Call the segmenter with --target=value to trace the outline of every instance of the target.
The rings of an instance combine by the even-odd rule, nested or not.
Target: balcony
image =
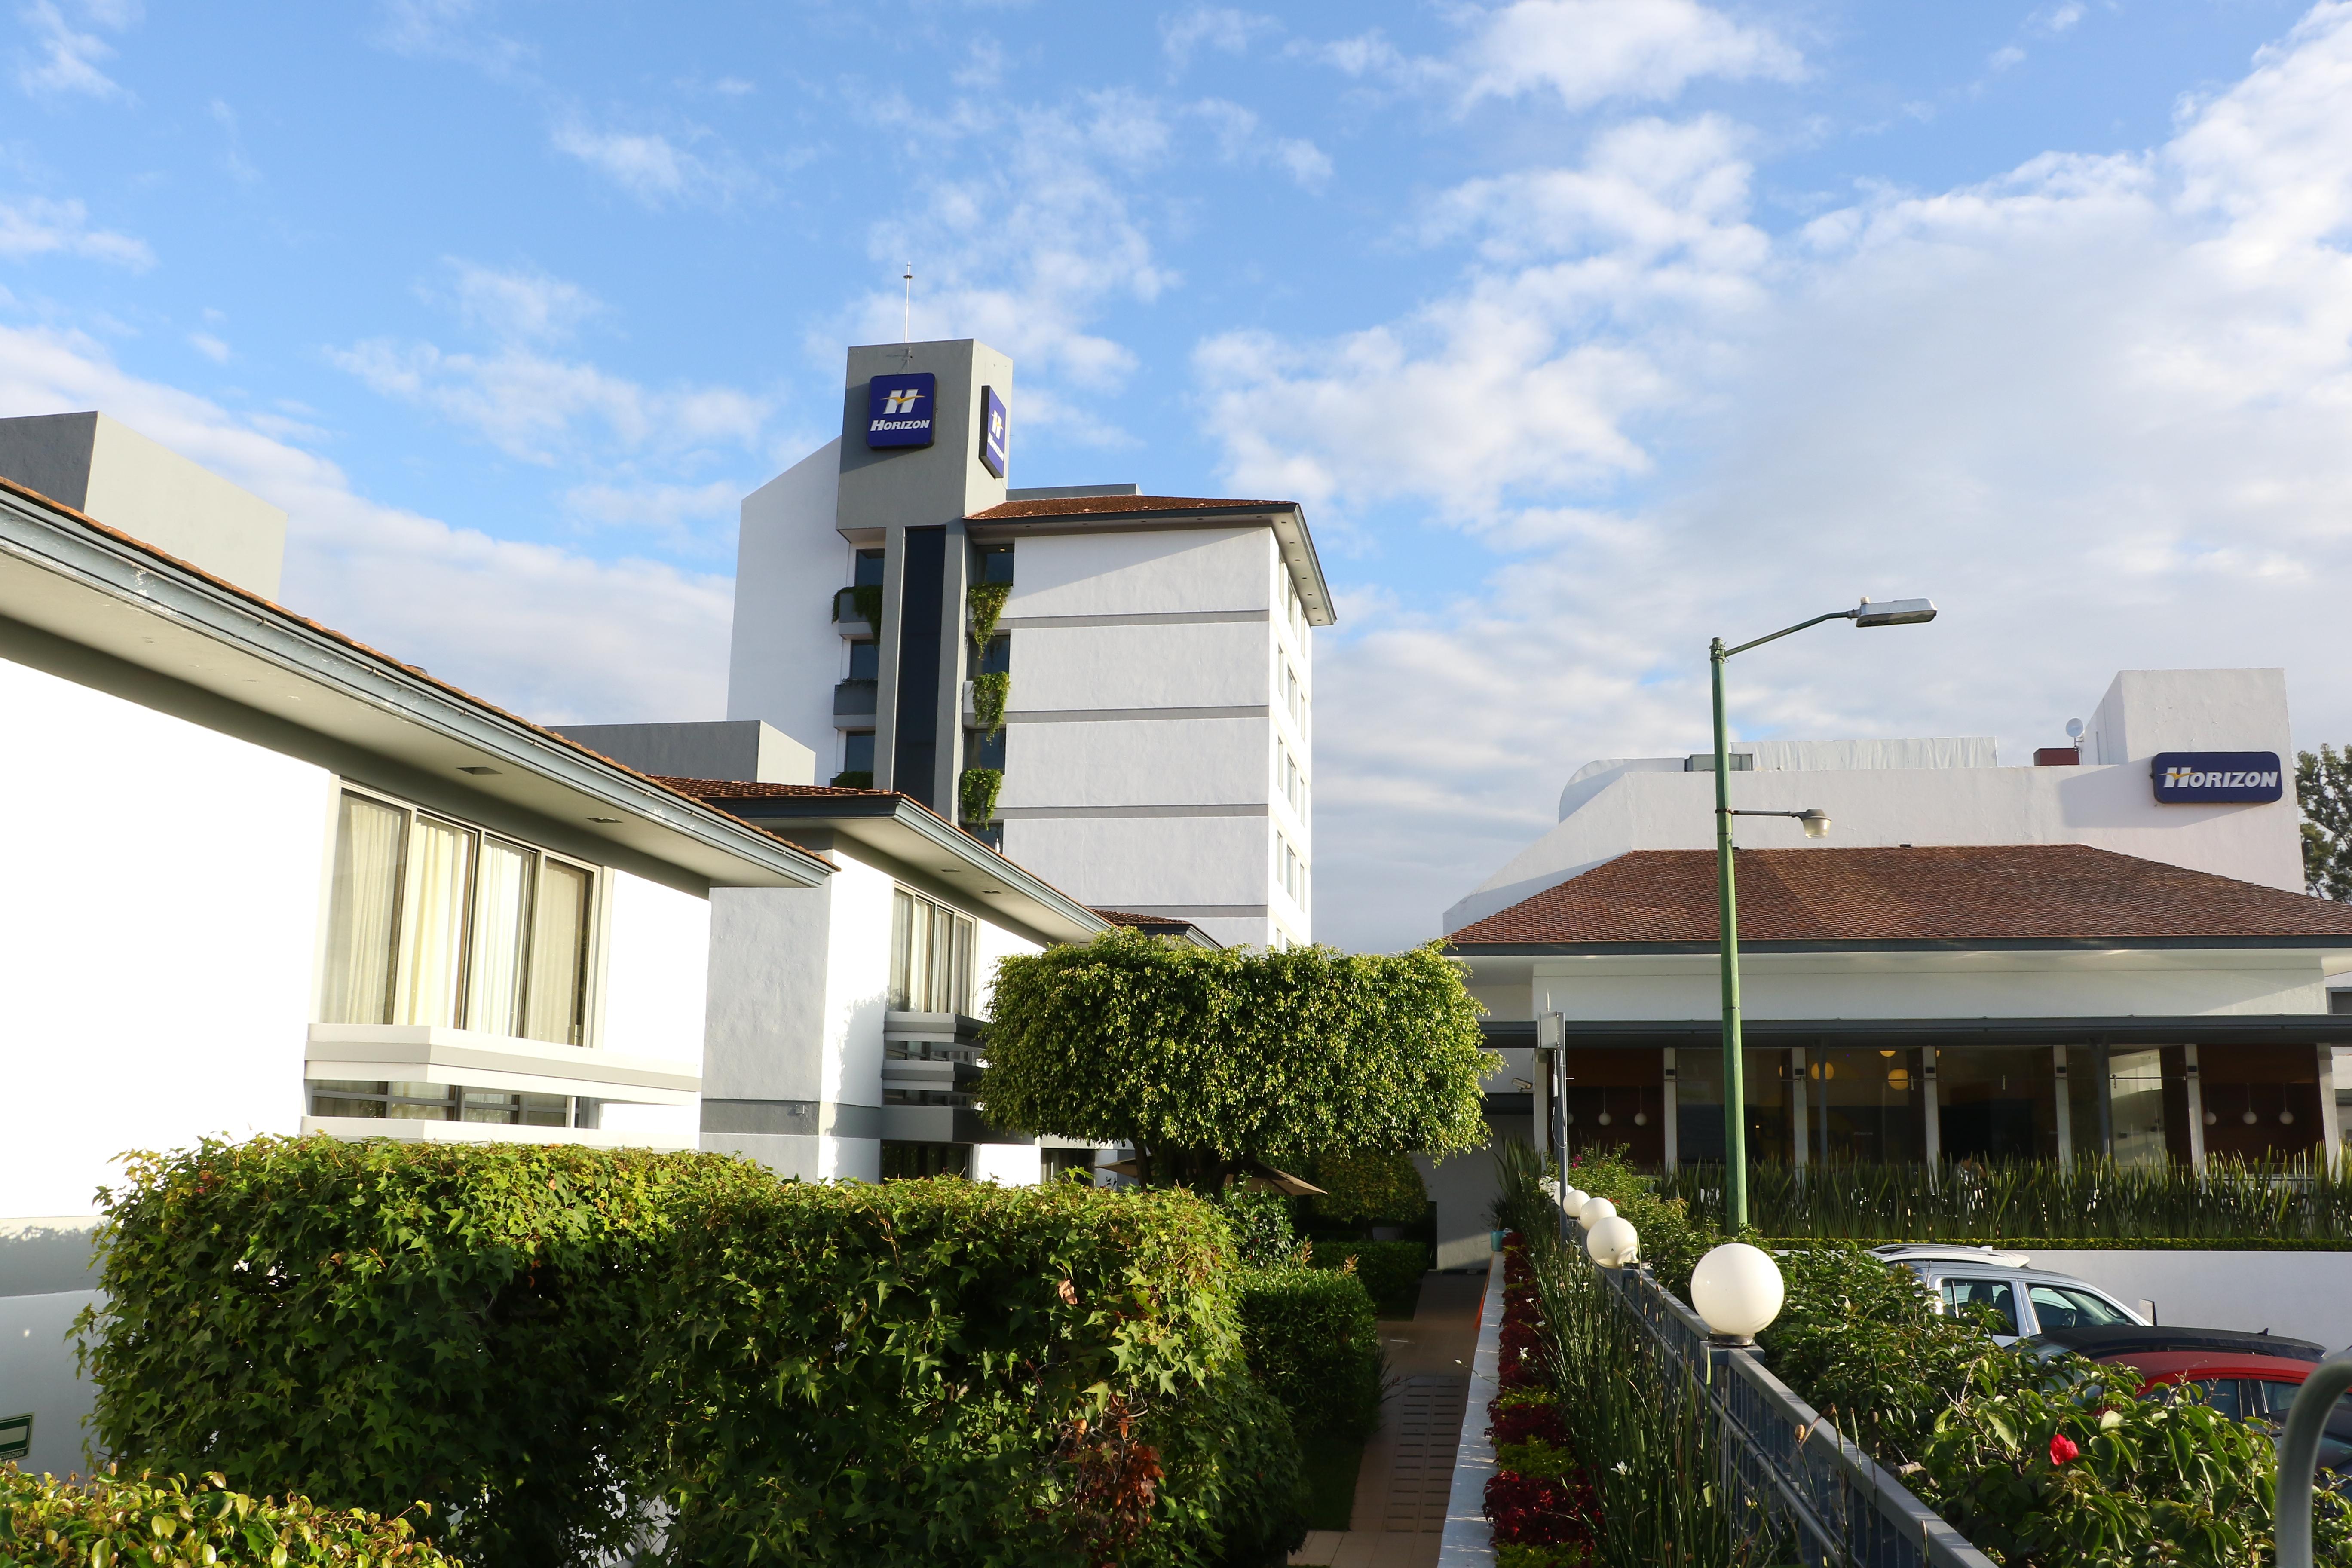
[[[834,597],[832,612],[838,631],[845,637],[866,637],[878,636],[879,629],[869,615],[869,610],[879,610],[881,589],[877,585],[865,588],[846,587],[838,590]],[[869,602],[866,606],[857,602],[862,593]]]
[[[434,1026],[313,1025],[310,1029],[304,1077],[310,1080],[389,1080],[656,1105],[697,1104],[701,1085],[698,1065]],[[419,1123],[452,1130],[468,1123]]]
[[[835,693],[833,713],[836,721],[861,721],[872,722],[877,710],[878,681],[874,679],[848,679],[838,681]]]

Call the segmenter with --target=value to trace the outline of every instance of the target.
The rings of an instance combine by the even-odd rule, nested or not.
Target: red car
[[[2313,1362],[2283,1356],[2210,1350],[2154,1350],[2126,1352],[2095,1357],[2101,1362],[2127,1367],[2142,1378],[2141,1394],[2193,1383],[2201,1387],[2207,1404],[2229,1417],[2259,1422],[2274,1432],[2282,1430],[2294,1398],[2313,1368]],[[2320,1446],[2317,1469],[2352,1476],[2352,1396],[2346,1397],[2330,1415]]]

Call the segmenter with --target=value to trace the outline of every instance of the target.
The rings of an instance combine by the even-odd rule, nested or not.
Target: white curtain
[[[404,986],[398,1022],[452,1026],[458,1025],[467,895],[476,837],[451,825],[419,816],[415,825],[408,859],[403,924]]]
[[[534,856],[522,848],[493,839],[482,842],[476,876],[475,903],[467,969],[467,1005],[465,1016],[467,1028],[504,1036],[516,1036],[522,1032],[523,965]]]
[[[347,794],[341,796],[332,877],[326,972],[321,1006],[322,1022],[379,1025],[389,1020],[403,835],[407,814],[364,797]]]
[[[530,1038],[572,1045],[583,1044],[585,965],[591,880],[586,871],[543,858],[530,939],[530,974],[527,1003],[528,1024],[524,1033]]]

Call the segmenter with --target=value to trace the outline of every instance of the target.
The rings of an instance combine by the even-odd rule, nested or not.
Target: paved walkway
[[[1339,1568],[1432,1568],[1437,1560],[1452,1479],[1453,1460],[1463,1422],[1486,1278],[1478,1274],[1425,1274],[1412,1321],[1381,1322],[1390,1375],[1398,1382],[1382,1406],[1381,1424],[1365,1447],[1349,1531],[1314,1531],[1289,1562]]]

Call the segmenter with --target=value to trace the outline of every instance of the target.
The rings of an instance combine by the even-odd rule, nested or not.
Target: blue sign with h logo
[[[982,386],[982,414],[979,457],[992,478],[1003,479],[1006,472],[1008,443],[1008,418],[1005,404],[991,386]]]
[[[866,442],[869,448],[918,447],[933,445],[937,376],[931,373],[901,373],[874,377],[869,384],[868,417]]]

